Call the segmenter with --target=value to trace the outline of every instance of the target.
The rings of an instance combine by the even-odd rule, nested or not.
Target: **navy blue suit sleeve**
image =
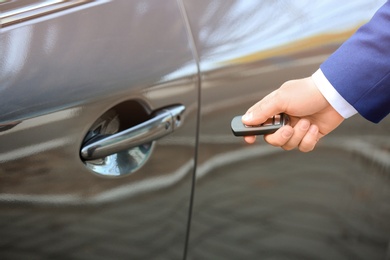
[[[376,13],[370,21],[364,25],[321,65],[321,69],[327,79],[345,100],[353,106],[362,116],[371,121],[377,123],[389,114],[390,110],[390,1],[387,1]]]

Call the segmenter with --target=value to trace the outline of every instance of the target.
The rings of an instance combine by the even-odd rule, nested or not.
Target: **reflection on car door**
[[[0,259],[182,259],[185,247],[194,165],[198,102],[198,74],[181,8],[175,0],[162,1],[136,0],[97,1],[24,1],[29,11],[23,10],[24,6],[10,6],[13,1],[1,1],[2,19],[0,53]],[[90,159],[80,155],[80,149],[90,142],[128,130],[136,131],[137,142],[146,138],[147,142],[116,151],[113,155]],[[175,105],[185,108],[184,113],[172,118],[166,117],[154,128],[146,128],[144,122],[156,119]],[[153,141],[154,130],[162,131],[165,127],[173,131],[158,141]],[[6,22],[15,10],[25,18]],[[64,9],[57,5],[78,2],[78,4]],[[57,2],[49,6],[40,7],[37,3]],[[178,129],[178,120],[182,125]]]
[[[321,1],[196,1],[184,0],[200,59],[202,100],[199,147],[194,204],[188,255],[188,259],[383,259],[389,256],[390,227],[389,222],[390,210],[389,206],[390,196],[389,178],[390,166],[389,118],[375,126],[358,116],[347,120],[342,126],[320,142],[316,150],[308,154],[302,154],[297,151],[288,152],[266,145],[259,137],[256,145],[245,145],[242,139],[233,136],[230,130],[230,122],[233,117],[244,113],[253,104],[287,80],[309,76],[316,71],[320,63],[331,53],[363,23],[368,20],[384,1]]]

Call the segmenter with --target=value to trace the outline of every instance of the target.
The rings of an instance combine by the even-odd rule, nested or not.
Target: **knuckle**
[[[269,144],[276,147],[282,147],[286,144],[285,143],[284,141],[279,139],[280,138],[275,138],[275,136],[273,135],[266,135],[265,137],[264,135],[264,140]]]
[[[294,149],[296,147],[292,146],[288,146],[284,145],[283,147],[282,145],[282,149],[286,151],[290,151]]]
[[[315,142],[313,143],[304,143],[300,145],[299,144],[299,149],[301,152],[305,152],[305,153],[313,151],[315,147],[316,143]]]
[[[306,153],[313,151],[313,148],[299,148],[300,151]]]

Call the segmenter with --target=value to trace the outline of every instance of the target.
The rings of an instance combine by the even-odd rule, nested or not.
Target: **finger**
[[[282,105],[283,103],[279,97],[278,99],[278,94],[276,90],[265,97],[250,108],[242,118],[242,122],[247,125],[256,125],[260,124],[264,122],[269,118],[279,113],[283,112]]]
[[[294,130],[291,126],[287,125],[285,125],[276,131],[275,133],[267,135],[264,136],[265,141],[271,145],[281,147],[287,143],[293,135],[294,131]]]
[[[247,142],[249,144],[253,144],[256,140],[256,136],[245,136],[244,138],[245,142]]]
[[[315,147],[319,139],[319,130],[317,126],[315,125],[311,125],[308,131],[304,137],[299,145],[299,150],[303,152],[308,152],[312,151]]]
[[[294,128],[294,132],[292,136],[287,142],[287,143],[282,146],[284,150],[291,150],[298,147],[302,140],[304,138],[308,131],[310,126],[310,121],[306,119],[301,119],[295,124]]]

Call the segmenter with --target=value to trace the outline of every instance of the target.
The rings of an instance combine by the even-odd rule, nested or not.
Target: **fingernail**
[[[301,125],[301,129],[305,131],[307,131],[308,130],[310,126],[310,122],[305,120],[304,120]]]
[[[252,112],[250,112],[245,114],[244,114],[242,118],[242,119],[246,121],[250,121],[252,118],[253,117]]]
[[[293,130],[288,128],[286,130],[285,128],[282,132],[282,137],[286,139],[289,139],[293,134]]]
[[[318,129],[317,126],[313,125],[309,128],[309,132],[313,134],[317,134],[318,133]]]

